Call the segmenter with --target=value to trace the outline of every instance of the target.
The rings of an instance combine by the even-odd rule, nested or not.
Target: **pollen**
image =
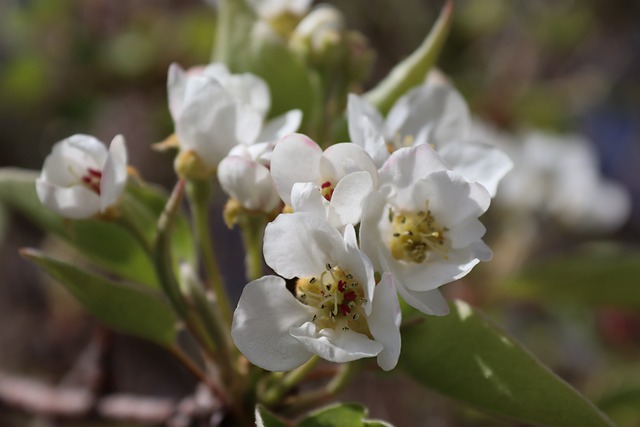
[[[366,301],[363,288],[355,279],[353,275],[344,271],[340,268],[327,263],[325,270],[316,276],[312,277],[301,278],[296,282],[295,295],[300,302],[316,309],[311,321],[315,323],[320,329],[329,328],[336,330],[351,330],[371,337],[364,311],[363,305]]]
[[[442,228],[438,227],[434,218],[430,210],[427,209],[423,211],[408,213],[402,213],[390,215],[389,219],[391,223],[392,233],[389,246],[392,255],[395,259],[409,262],[420,263],[424,262],[431,252],[447,259],[448,249],[445,235],[448,230],[446,227]]]

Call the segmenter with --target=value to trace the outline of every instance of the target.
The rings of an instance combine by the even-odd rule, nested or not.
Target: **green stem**
[[[306,377],[307,374],[313,369],[320,359],[318,356],[313,356],[311,359],[301,366],[290,372],[283,377],[280,382],[274,384],[271,388],[267,389],[262,399],[263,403],[268,406],[273,406],[279,403],[286,394],[288,392]]]
[[[230,327],[232,316],[227,294],[223,284],[219,268],[215,256],[209,223],[209,204],[211,189],[210,181],[198,180],[189,181],[188,191],[193,213],[194,234],[199,244],[202,255],[202,259],[207,277],[207,283],[210,284],[216,296],[220,309],[222,317],[226,323],[227,327]]]
[[[245,269],[247,281],[251,281],[260,278],[263,274],[263,253],[262,255],[264,230],[267,220],[266,216],[262,215],[253,215],[247,214],[245,215],[240,215],[238,223],[240,228],[245,252]]]
[[[300,394],[292,397],[286,401],[287,407],[286,412],[290,414],[299,413],[311,407],[315,406],[333,398],[344,389],[351,379],[359,372],[361,364],[358,362],[352,362],[341,365],[337,375],[322,389]]]

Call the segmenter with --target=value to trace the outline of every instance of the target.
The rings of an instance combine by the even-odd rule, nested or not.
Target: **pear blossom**
[[[589,141],[578,135],[554,135],[538,131],[529,131],[515,137],[502,136],[509,141],[505,148],[514,160],[517,168],[504,180],[496,199],[498,204],[508,208],[531,212],[537,212],[552,218],[566,226],[580,231],[603,232],[613,230],[621,226],[630,214],[631,203],[628,191],[618,184],[601,176],[596,152]],[[485,125],[483,129],[487,132],[491,129]]]
[[[124,138],[120,135],[114,137],[108,150],[104,144],[93,136],[77,134],[56,143],[45,161],[41,174],[36,180],[36,190],[42,204],[63,217],[73,219],[85,219],[106,211],[117,202],[124,189],[127,179],[127,153]]]
[[[379,167],[389,158],[390,153],[400,148],[429,144],[437,151],[449,169],[456,171],[469,181],[481,183],[494,197],[499,182],[512,167],[511,159],[496,146],[479,140],[473,132],[469,110],[462,96],[449,84],[441,80],[429,79],[426,83],[411,90],[397,101],[384,120],[381,114],[363,98],[354,94],[349,94],[348,107],[348,119],[349,131],[352,141],[365,149],[372,157]]]
[[[185,71],[177,63],[170,66],[168,76],[169,109],[175,124],[176,133],[182,152],[195,152],[206,168],[213,171],[222,159],[237,145],[249,145],[259,142],[270,142],[282,136],[297,130],[301,122],[302,114],[300,110],[292,110],[265,123],[271,102],[268,86],[263,80],[252,74],[231,74],[224,64],[213,63],[207,66]]]
[[[377,270],[390,272],[399,293],[407,303],[428,314],[442,315],[448,313],[448,307],[437,287],[465,276],[481,261],[488,261],[493,254],[481,239],[486,230],[478,219],[488,208],[491,198],[486,188],[477,183],[470,183],[455,171],[448,170],[446,165],[428,144],[410,148],[401,148],[394,152],[380,169],[380,190],[370,194],[364,201],[360,233],[362,249],[371,257]]]
[[[306,14],[310,7],[313,0],[248,0],[247,3],[262,20],[271,20],[283,15],[290,14],[300,16]]]
[[[281,202],[271,178],[270,169],[270,159],[275,143],[271,142],[253,144],[249,146],[239,145],[233,148],[228,155],[220,162],[217,172],[218,180],[223,190],[231,197],[236,200],[245,208],[251,211],[273,212]]]
[[[311,139],[301,134],[291,134],[278,141],[272,155],[271,172],[276,189],[282,200],[296,211],[314,212],[323,216],[336,228],[343,229],[346,224],[356,224],[360,221],[362,200],[378,186],[377,169],[369,155],[360,147],[351,143],[343,143],[332,145],[324,151]]]
[[[237,348],[254,364],[270,371],[288,371],[301,365],[314,355],[339,364],[367,357],[376,357],[380,367],[387,371],[396,366],[400,350],[400,331],[401,313],[391,277],[386,273],[376,285],[372,263],[358,247],[354,227],[348,225],[343,236],[336,229],[321,218],[311,213],[298,212],[290,214],[282,214],[266,227],[264,241],[264,254],[266,262],[279,275],[294,282],[294,289],[290,291],[281,277],[267,276],[246,284],[233,317],[232,336]]]

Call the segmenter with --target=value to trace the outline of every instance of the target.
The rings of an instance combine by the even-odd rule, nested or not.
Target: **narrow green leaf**
[[[453,11],[453,0],[447,0],[437,20],[429,34],[418,48],[408,57],[394,67],[384,80],[365,95],[368,101],[378,108],[383,115],[387,114],[397,99],[413,87],[423,82],[427,73],[436,61],[449,32]]]
[[[563,299],[574,302],[583,302],[596,305],[609,305],[628,308],[640,309],[640,287],[638,286],[640,274],[640,251],[622,247],[608,246],[592,246],[569,254],[555,257],[551,260],[533,265],[505,284],[504,290],[520,296],[554,300]]]
[[[353,427],[364,426],[364,418],[367,414],[367,409],[362,405],[354,403],[347,403],[345,404],[338,404],[322,408],[312,413],[298,424],[298,427]]]
[[[592,403],[543,365],[532,355],[509,337],[502,333],[487,319],[463,302],[457,301],[452,307],[452,313],[443,317],[418,317],[418,322],[403,329],[403,345],[399,366],[420,383],[448,396],[490,413],[523,422],[553,427],[597,427],[614,425]]]
[[[13,168],[1,168],[0,173],[0,201],[24,215],[42,229],[55,234],[77,249],[79,253],[94,262],[100,267],[108,271],[141,284],[150,285],[157,285],[157,280],[153,264],[138,242],[126,231],[115,224],[95,220],[67,221],[50,211],[40,203],[35,190],[35,180],[38,175],[36,171],[30,171]]]
[[[219,0],[217,6],[217,19],[214,51],[212,53],[212,61],[226,63],[233,72],[243,71],[246,66],[250,34],[256,19],[255,13],[251,10],[244,0]]]
[[[151,289],[130,283],[113,281],[98,275],[81,270],[74,266],[49,257],[36,250],[27,249],[22,251],[22,255],[36,264],[73,294],[93,316],[102,322],[122,332],[147,339],[168,347],[174,343],[175,337],[175,317],[171,309],[160,294]]]
[[[286,427],[286,424],[281,421],[274,415],[270,412],[262,405],[256,405],[255,411],[256,427]]]

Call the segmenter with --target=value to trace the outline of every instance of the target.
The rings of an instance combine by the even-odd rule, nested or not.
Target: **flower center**
[[[316,309],[314,316],[311,320],[321,329],[328,328],[334,329],[351,330],[371,337],[362,304],[366,302],[362,286],[356,281],[352,275],[337,267],[327,264],[326,270],[318,276],[308,277],[298,279],[295,290],[296,298],[301,302]]]
[[[391,210],[389,218],[392,225],[393,234],[389,245],[392,256],[398,260],[420,263],[425,260],[429,252],[433,252],[438,254],[447,259],[448,249],[445,244],[445,237],[444,233],[448,231],[448,228],[440,228],[435,224],[435,220],[430,210],[413,213],[403,213],[394,215]]]
[[[102,172],[98,170],[91,168],[87,168],[86,172],[81,178],[82,183],[91,190],[100,195],[100,181],[102,177]]]
[[[388,141],[386,145],[387,151],[391,154],[396,150],[400,148],[407,147],[412,147],[415,139],[413,135],[401,135],[398,131],[392,140]]]
[[[329,181],[324,181],[320,186],[321,193],[324,198],[330,202],[334,191],[334,187],[332,183]]]

